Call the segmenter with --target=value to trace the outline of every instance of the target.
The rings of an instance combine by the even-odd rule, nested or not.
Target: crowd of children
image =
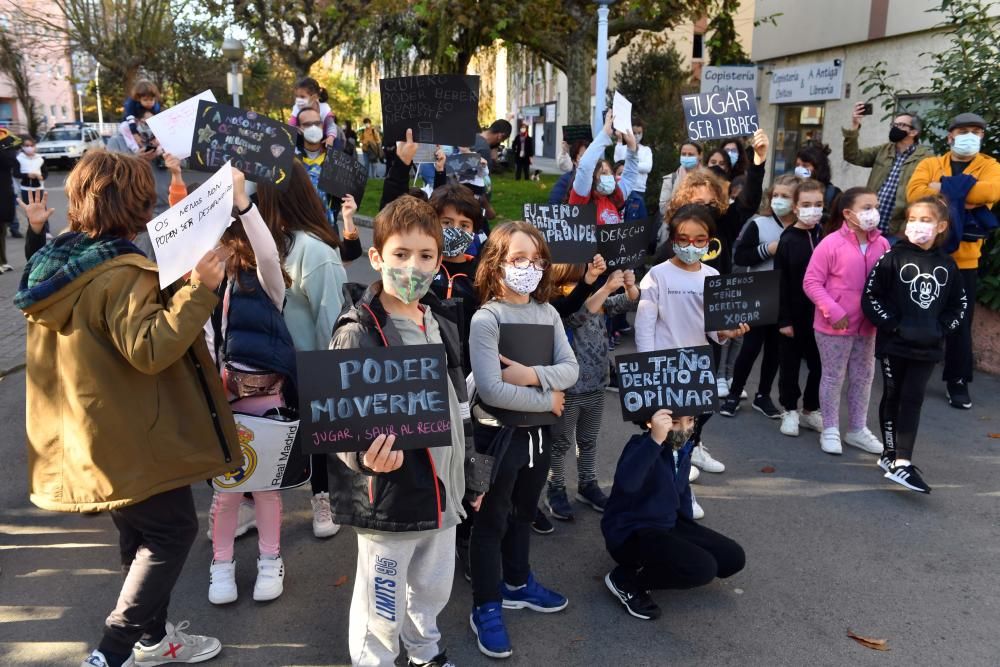
[[[508,222],[489,228],[485,167],[467,185],[446,177],[443,153],[434,162],[431,194],[408,188],[417,146],[410,131],[390,166],[367,260],[380,278],[368,286],[349,283],[344,265],[364,255],[353,224],[355,203],[323,194],[309,168],[342,138],[322,89],[309,78],[297,82],[291,124],[299,127],[303,138],[288,187],[248,186],[234,169],[234,217],[218,248],[203,259],[189,277],[161,296],[151,287],[156,266],[136,245],[155,198],[141,158],[102,152],[85,157],[68,181],[70,231],[33,247],[16,300],[28,318],[28,441],[35,449],[32,499],[43,507],[80,511],[109,510],[123,536],[123,558],[133,565],[117,610],[108,618],[104,641],[82,664],[95,667],[205,661],[220,652],[222,643],[166,622],[167,602],[194,534],[157,533],[169,516],[162,503],[181,502],[185,527],[194,515],[190,491],[170,502],[174,487],[120,483],[121,464],[106,469],[97,442],[109,439],[117,423],[89,424],[90,464],[108,477],[63,495],[53,459],[76,446],[47,416],[61,408],[51,363],[109,341],[90,366],[116,381],[148,387],[161,373],[208,396],[211,415],[186,427],[219,442],[222,454],[193,456],[176,478],[187,484],[231,468],[243,418],[285,419],[297,405],[296,351],[440,344],[445,348],[451,430],[439,447],[397,448],[398,435],[379,435],[363,451],[311,457],[313,533],[326,539],[350,524],[359,542],[347,647],[354,665],[390,665],[404,646],[411,665],[448,666],[436,619],[451,597],[456,561],[472,585],[469,624],[480,652],[496,659],[515,651],[503,615],[517,609],[553,614],[567,608],[568,598],[544,585],[546,566],[531,560],[531,531],[545,525],[539,502],[558,520],[573,520],[565,470],[566,456],[577,452],[576,500],[599,512],[607,552],[617,565],[603,578],[608,589],[636,619],[656,619],[661,613],[649,591],[700,586],[743,570],[746,554],[737,542],[697,523],[705,514],[690,487],[699,470],[718,473],[726,467],[709,453],[703,433],[711,413],[681,418],[659,409],[623,447],[609,491],[601,489],[596,460],[611,365],[608,318],[634,311],[634,341],[639,352],[711,345],[719,371],[721,414],[735,418],[752,366],[764,352],[753,409],[780,422],[780,434],[798,437],[801,426],[818,432],[821,451],[840,455],[843,442],[875,456],[887,479],[927,494],[931,492],[912,458],[923,396],[946,335],[959,329],[969,305],[957,264],[941,248],[951,230],[949,206],[937,197],[918,197],[906,210],[902,238],[892,245],[880,232],[877,193],[853,187],[829,200],[830,187],[799,168],[762,188],[769,143],[765,132],[706,151],[695,143],[682,146],[679,169],[663,180],[663,241],[639,280],[633,270],[610,270],[600,254],[584,265],[554,264],[543,236],[527,222]],[[253,600],[271,601],[283,594],[282,490],[245,494],[215,490],[210,510],[209,602],[223,606],[238,599],[233,540],[255,524],[259,549]],[[632,132],[615,132],[612,114],[591,144],[576,147],[567,201],[596,204],[598,224],[626,224],[645,155]],[[705,332],[704,279],[741,270],[781,271],[777,324]],[[120,132],[135,154],[157,147],[142,128],[144,116],[159,111],[158,95],[139,84]],[[51,211],[38,194],[45,172],[26,144],[21,160],[29,233],[40,234]],[[868,427],[869,398],[877,361],[884,380],[879,412],[882,441]],[[176,160],[165,154],[175,203],[188,192]],[[136,546],[155,547],[158,540],[170,542],[168,569]],[[509,342],[517,335],[530,336],[534,349],[515,359]],[[840,400],[845,379],[849,384],[846,433],[840,437]],[[618,176],[604,152],[618,139],[623,164]],[[73,381],[100,395],[102,373]],[[174,437],[154,420],[151,433],[169,446]],[[122,311],[98,307],[100,298],[122,304]],[[77,327],[79,340],[65,341],[66,326]],[[780,410],[769,395],[778,377]],[[72,291],[77,306],[59,301]]]

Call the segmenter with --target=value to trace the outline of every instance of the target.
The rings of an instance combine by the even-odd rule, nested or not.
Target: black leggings
[[[327,454],[311,454],[311,461],[312,468],[310,482],[313,495],[324,492],[329,492],[329,476]]]
[[[778,371],[779,365],[778,345],[780,334],[776,325],[752,327],[743,338],[743,345],[735,363],[733,383],[729,390],[731,396],[738,397],[745,387],[746,382],[757,358],[763,348],[763,359],[761,364],[760,379],[757,394],[766,396],[770,395],[775,377]]]
[[[790,337],[779,334],[780,338],[778,345],[780,365],[779,386],[779,401],[783,408],[790,411],[798,409],[799,398],[803,397],[803,408],[807,411],[811,412],[819,409],[819,386],[822,373],[821,362],[812,325],[812,323],[793,325],[794,336]],[[801,364],[804,359],[808,372],[804,395],[800,390],[799,381]]]
[[[608,551],[619,565],[615,571],[616,579],[620,577],[642,590],[671,589],[685,589],[705,585],[717,577],[728,578],[745,567],[745,554],[741,546],[733,540],[679,515],[674,528],[667,530],[656,528],[637,529],[622,545]]]
[[[0,264],[7,264],[6,245],[6,240],[7,228],[12,223],[0,221]]]
[[[928,382],[937,362],[913,360],[888,354],[880,360],[883,378],[883,393],[879,408],[879,417],[886,451],[898,458],[911,460],[920,419],[921,409]]]
[[[525,180],[530,180],[530,163],[528,158],[517,158],[515,161],[515,180],[521,180],[522,174],[523,174]]]
[[[470,553],[474,604],[478,606],[488,603],[501,601],[500,584],[502,578],[509,586],[525,585],[531,572],[529,559],[531,523],[535,515],[539,498],[546,481],[550,463],[551,439],[548,427],[515,428],[508,447],[499,460],[495,462],[496,476],[482,502],[471,530]],[[477,451],[486,451],[490,442],[500,430],[476,424],[473,428]],[[529,455],[529,433],[531,450]]]

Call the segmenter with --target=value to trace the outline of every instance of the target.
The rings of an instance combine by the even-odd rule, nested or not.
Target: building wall
[[[61,37],[35,30],[35,26],[29,25],[24,21],[24,9],[31,13],[46,12],[51,16],[57,16],[55,5],[44,0],[0,0],[0,28],[8,29],[20,45],[27,59],[31,92],[38,106],[38,115],[44,117],[49,126],[58,122],[70,122],[76,120],[76,95],[70,82],[71,68],[67,50]],[[18,133],[26,130],[26,113],[17,100],[10,79],[0,73],[0,109],[5,109],[4,104],[10,104],[9,125]],[[0,118],[0,124],[8,125],[8,118]]]

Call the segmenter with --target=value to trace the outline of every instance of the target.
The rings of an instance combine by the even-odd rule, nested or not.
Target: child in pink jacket
[[[842,453],[839,425],[840,400],[845,374],[849,380],[848,403],[849,428],[843,442],[873,454],[882,454],[882,444],[867,426],[867,415],[874,370],[875,327],[867,321],[862,311],[861,300],[867,277],[878,260],[889,248],[889,243],[878,231],[879,216],[877,195],[866,188],[850,188],[834,202],[825,235],[814,251],[803,281],[804,292],[816,306],[814,321],[815,335],[822,365],[819,399],[824,424],[820,439],[821,449],[826,453],[838,455]]]

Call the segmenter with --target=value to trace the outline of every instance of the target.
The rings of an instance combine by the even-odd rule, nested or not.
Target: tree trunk
[[[593,73],[594,47],[589,45],[588,39],[572,39],[573,47],[567,50],[565,74],[567,78],[567,108],[569,124],[591,124],[591,78]],[[601,90],[597,94],[604,94]]]

